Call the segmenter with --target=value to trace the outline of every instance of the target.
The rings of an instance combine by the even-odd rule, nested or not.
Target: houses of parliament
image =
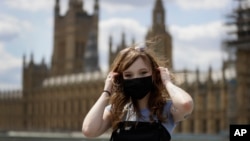
[[[103,89],[106,74],[101,71],[99,61],[98,54],[99,14],[99,0],[95,0],[93,6],[94,11],[91,15],[83,8],[84,0],[69,0],[67,12],[63,15],[60,14],[60,0],[55,0],[54,11],[54,25],[53,48],[52,56],[50,65],[45,64],[43,60],[41,63],[35,63],[32,56],[28,61],[24,55],[23,59],[22,76],[22,90],[18,91],[0,91],[0,131],[81,131],[82,122],[85,116],[100,95]],[[199,69],[193,70],[172,70],[176,75],[178,85],[190,93],[194,100],[195,108],[191,116],[177,127],[175,133],[200,134],[219,134],[229,130],[229,124],[250,124],[250,107],[249,103],[250,99],[250,32],[249,23],[250,8],[243,8],[239,3],[239,7],[233,11],[228,24],[232,24],[236,25],[238,30],[233,33],[238,37],[234,40],[223,41],[228,50],[236,50],[231,54],[233,59],[224,60],[221,70],[220,75],[215,78],[212,68],[209,68],[207,73],[201,73]],[[151,26],[145,36],[145,40],[157,38],[160,45],[153,49],[158,55],[169,60],[169,67],[174,68],[172,62],[172,37],[166,27],[165,21],[166,15],[162,0],[152,0],[152,21]],[[125,41],[125,35],[121,33],[122,39],[115,52],[112,37],[107,42],[109,45],[109,65],[111,65],[114,58],[119,51],[129,45]],[[227,70],[232,68],[235,70],[235,76],[231,78],[227,77]]]

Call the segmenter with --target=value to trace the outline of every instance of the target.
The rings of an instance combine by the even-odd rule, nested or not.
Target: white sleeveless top
[[[134,112],[133,107],[131,103],[129,104],[128,104],[123,108],[127,109],[127,113],[124,119],[124,121],[134,121],[149,122],[150,120],[150,118],[149,117],[150,113],[149,109],[142,109],[141,112],[142,117],[138,118],[136,115],[135,110]],[[163,113],[167,115],[167,118],[166,122],[162,122],[162,125],[167,129],[170,134],[172,134],[173,131],[176,126],[176,123],[175,123],[172,115],[170,110],[172,103],[172,101],[168,100],[170,101],[167,101],[164,107]],[[111,110],[111,105],[107,105],[105,109],[109,111]],[[158,120],[156,116],[153,118],[156,120]]]

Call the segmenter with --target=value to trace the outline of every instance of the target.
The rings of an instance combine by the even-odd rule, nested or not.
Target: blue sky
[[[235,7],[235,3],[230,0],[163,0],[165,11],[166,25],[173,39],[173,58],[175,70],[181,70],[185,68],[191,70],[198,68],[203,71],[207,71],[209,66],[216,70],[220,70],[222,61],[225,56],[221,48],[221,42],[225,37],[227,28],[223,25],[226,20],[226,15]],[[0,3],[0,90],[17,89],[21,88],[22,62],[23,55],[26,55],[26,61],[29,61],[31,53],[33,53],[35,62],[40,63],[43,57],[46,63],[50,64],[51,57],[53,46],[53,14],[54,0],[1,0]],[[100,64],[103,71],[107,70],[107,59],[108,39],[111,34],[113,36],[114,44],[119,44],[121,40],[121,35],[123,31],[126,35],[126,39],[129,45],[134,37],[136,42],[140,42],[144,40],[147,31],[150,27],[152,23],[152,11],[155,0],[100,0],[99,46]],[[84,8],[88,13],[92,14],[94,0],[84,0]],[[63,15],[67,9],[68,0],[61,0],[61,14]]]

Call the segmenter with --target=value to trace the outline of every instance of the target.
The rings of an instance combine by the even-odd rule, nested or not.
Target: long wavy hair
[[[136,59],[141,58],[145,63],[147,65],[152,69],[152,74],[153,88],[150,93],[149,99],[148,104],[147,102],[150,113],[150,120],[153,121],[153,116],[157,116],[158,120],[162,122],[166,121],[167,117],[166,118],[167,115],[162,114],[164,106],[166,102],[166,100],[170,98],[168,93],[166,89],[161,80],[160,72],[157,68],[160,66],[165,66],[166,62],[164,62],[159,58],[153,57],[155,56],[153,52],[154,51],[151,51],[149,47],[143,48],[138,47],[137,45],[132,45],[134,46],[128,47],[120,51],[111,66],[110,70],[119,74],[120,75],[116,76],[113,82],[112,96],[110,100],[111,108],[112,121],[112,125],[113,129],[116,129],[118,124],[124,117],[126,112],[125,108],[126,104],[133,102],[132,103],[133,107],[136,113],[139,118],[141,116],[139,107],[137,101],[132,100],[130,97],[125,95],[123,89],[123,74],[122,76],[123,71],[130,67],[135,61]]]

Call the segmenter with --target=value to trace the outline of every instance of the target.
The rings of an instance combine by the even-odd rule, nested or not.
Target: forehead
[[[136,71],[143,69],[146,69],[150,71],[151,70],[150,67],[147,62],[146,62],[140,57],[136,59],[131,65],[132,66],[130,66],[125,70],[124,71],[124,72],[131,71],[131,72]]]

